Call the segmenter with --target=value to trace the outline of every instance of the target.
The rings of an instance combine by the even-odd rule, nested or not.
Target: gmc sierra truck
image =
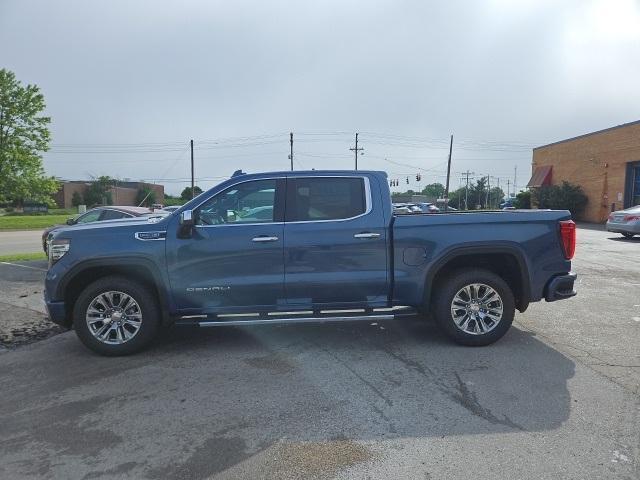
[[[523,313],[531,302],[565,299],[575,295],[571,261],[575,248],[575,226],[568,212],[543,210],[394,215],[386,173],[373,171],[310,171],[249,174],[239,173],[192,200],[167,217],[80,225],[57,230],[49,240],[49,266],[45,282],[45,300],[51,321],[73,329],[86,346],[102,355],[122,355],[137,352],[150,343],[161,327],[172,323],[209,326],[396,319],[415,312],[430,315],[453,340],[464,345],[487,345],[501,338],[510,328],[516,309]]]

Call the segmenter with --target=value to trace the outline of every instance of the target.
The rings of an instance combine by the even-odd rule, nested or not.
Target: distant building
[[[149,188],[155,193],[154,203],[164,204],[164,186],[142,182],[118,181],[116,186],[111,188],[111,194],[114,205],[123,205],[135,206],[139,190]],[[59,191],[52,197],[59,208],[69,208],[73,207],[72,200],[74,192],[78,192],[82,197],[91,182],[87,181],[61,181]],[[93,205],[87,205],[89,208]]]
[[[600,223],[606,221],[609,212],[640,204],[640,120],[538,147],[533,149],[532,176],[527,186],[532,189],[538,188],[544,185],[558,185],[565,181],[581,186],[588,197],[588,203],[580,220]]]

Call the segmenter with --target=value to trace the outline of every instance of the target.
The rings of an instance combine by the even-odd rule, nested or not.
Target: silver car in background
[[[640,205],[623,210],[611,213],[606,224],[606,229],[611,232],[620,233],[627,238],[631,238],[635,235],[640,235]]]

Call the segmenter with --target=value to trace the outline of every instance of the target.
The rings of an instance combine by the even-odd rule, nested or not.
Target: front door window
[[[276,179],[247,182],[235,185],[218,194],[203,204],[198,210],[196,220],[196,225],[213,225],[259,223],[269,223],[274,222],[274,215]]]

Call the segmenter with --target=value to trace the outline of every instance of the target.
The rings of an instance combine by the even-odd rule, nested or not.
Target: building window
[[[640,165],[632,167],[632,205],[635,206],[640,205]]]

